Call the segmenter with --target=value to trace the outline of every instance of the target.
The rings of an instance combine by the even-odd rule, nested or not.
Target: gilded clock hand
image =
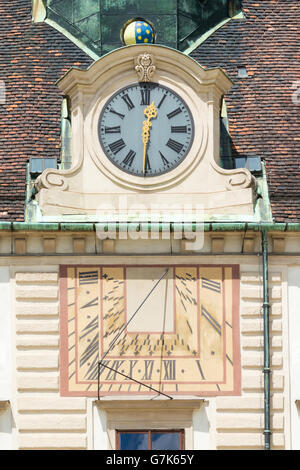
[[[150,127],[152,126],[151,119],[153,119],[157,117],[157,110],[153,101],[152,104],[147,107],[144,111],[144,113],[147,118],[143,123],[142,138],[144,146],[143,153],[143,174],[145,174],[146,160],[146,155],[147,145],[149,140],[150,134]]]

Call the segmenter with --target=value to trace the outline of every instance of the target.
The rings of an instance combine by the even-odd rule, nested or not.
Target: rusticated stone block
[[[102,249],[103,253],[114,253],[115,251],[115,240],[111,239],[106,239],[102,241]]]
[[[281,237],[272,237],[273,251],[273,252],[282,253],[285,251],[285,238]]]
[[[26,254],[27,249],[26,238],[24,237],[20,238],[15,238],[15,254],[19,255]]]
[[[213,236],[211,239],[211,251],[214,253],[220,253],[224,252],[224,237],[218,236]]]
[[[250,253],[254,251],[254,247],[255,241],[254,237],[246,236],[245,236],[244,240],[243,251],[246,253]]]
[[[50,238],[44,238],[43,241],[43,245],[44,253],[48,254],[55,253],[56,253],[56,238],[54,237]]]
[[[81,253],[85,253],[86,251],[86,239],[83,237],[79,238],[73,238],[73,249],[74,253],[78,253],[77,254]]]

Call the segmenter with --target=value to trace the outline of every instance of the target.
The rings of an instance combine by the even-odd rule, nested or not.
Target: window
[[[140,450],[144,449],[161,450],[194,450],[194,418],[198,423],[198,413],[203,406],[205,400],[194,397],[190,398],[169,400],[163,399],[133,399],[102,399],[94,402],[94,450]],[[208,428],[208,423],[200,425]],[[207,412],[203,411],[205,417]]]
[[[118,450],[184,450],[184,430],[176,430],[168,431],[164,430],[132,431],[123,431],[117,431],[117,444],[116,446]]]

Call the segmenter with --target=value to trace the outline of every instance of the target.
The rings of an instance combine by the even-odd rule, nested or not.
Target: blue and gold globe
[[[142,20],[136,20],[131,22],[126,26],[125,26],[123,34],[123,38],[125,45],[139,44],[154,43],[154,29],[149,23]]]

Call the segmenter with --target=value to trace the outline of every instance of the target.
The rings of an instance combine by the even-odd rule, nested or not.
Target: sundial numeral
[[[154,360],[145,360],[144,363],[145,370],[144,371],[144,375],[141,380],[151,380],[152,378],[153,369],[154,365]]]
[[[133,370],[136,365],[137,365],[139,361],[137,360],[130,360],[129,363],[129,378],[127,379],[132,378],[133,374]]]
[[[122,162],[124,164],[129,166],[129,167],[131,166],[136,155],[136,154],[137,153],[132,150],[131,149],[125,158]]]
[[[163,380],[175,380],[176,378],[176,361],[174,360],[163,360],[164,371],[164,375]]]
[[[180,108],[178,108],[168,114],[167,115],[168,119],[171,119],[182,112],[182,109]]]
[[[199,360],[196,360],[196,363],[202,379],[205,380],[205,376],[204,376],[202,368]]]
[[[116,141],[109,145],[109,147],[113,154],[115,154],[115,155],[120,151],[126,146],[125,141],[124,143],[123,139],[120,139]]]
[[[106,125],[105,130],[105,132],[106,134],[119,133],[121,132],[121,127],[119,126],[111,127],[107,127]]]
[[[129,110],[131,110],[135,107],[133,103],[128,94],[125,94],[122,98],[126,104]]]
[[[97,284],[98,280],[98,271],[89,271],[87,272],[80,272],[79,275],[79,283],[80,285],[87,284]]]
[[[222,327],[212,315],[202,306],[201,307],[201,313],[202,315],[209,323],[215,330],[220,336],[222,333]]]
[[[170,138],[166,145],[170,148],[177,153],[180,153],[183,148],[184,145]]]
[[[111,371],[110,369],[105,379],[106,380],[117,380],[118,376],[119,369],[124,362],[124,360],[114,360],[111,366]]]
[[[212,280],[202,277],[201,279],[202,283],[202,287],[216,292],[219,293],[221,292],[221,282]]]

